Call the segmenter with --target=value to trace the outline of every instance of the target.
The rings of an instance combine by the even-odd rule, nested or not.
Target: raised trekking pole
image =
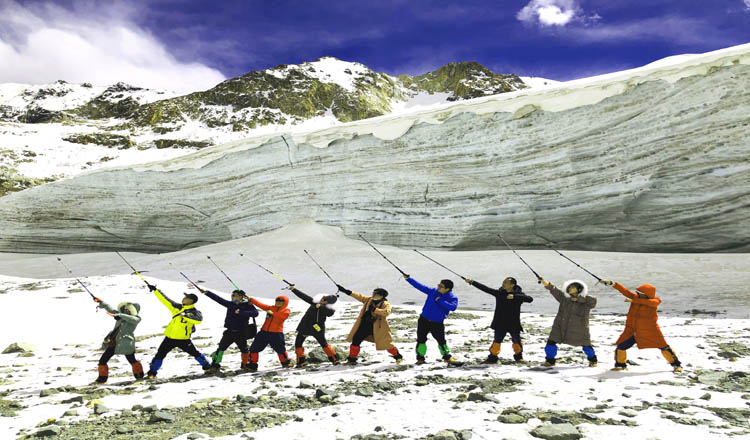
[[[251,262],[268,273],[287,284],[289,286],[293,286],[294,284],[288,281],[287,280],[268,269],[241,253],[239,255],[246,258]]]
[[[514,254],[531,270],[536,277],[539,283],[540,285],[543,278],[542,278],[517,252],[506,242],[502,236],[498,233],[497,235]]]
[[[602,279],[568,257],[561,252],[549,245],[549,244],[545,243],[546,247],[554,251],[558,254],[572,263],[599,281],[603,280]],[[535,234],[549,243],[553,243],[552,241],[545,237],[539,234]]]
[[[364,241],[371,247],[382,257],[395,268],[404,276],[408,275],[390,260],[371,243],[364,237],[360,234],[358,234],[359,238],[360,238]]]
[[[117,251],[114,252],[128,265],[139,278],[148,286],[150,286],[150,282],[149,284],[142,276],[125,258]]]
[[[459,274],[442,264],[430,257],[424,254],[416,249],[414,249],[415,252],[436,264],[441,267],[454,274],[462,279],[466,279],[467,278]]]
[[[87,287],[81,280],[77,278],[73,272],[69,269],[61,259],[60,257],[57,257],[57,259],[65,268],[70,274],[88,293],[92,298],[97,299],[98,299]]]
[[[332,283],[338,287],[338,285],[336,282],[310,254],[307,250],[303,250],[305,253],[316,265],[328,278]],[[339,296],[338,290],[335,295]]]
[[[175,270],[182,276],[191,284],[197,289],[202,292],[204,290],[201,288],[194,282],[183,273],[183,272],[176,269],[170,261],[169,263],[170,267],[171,267]]]
[[[231,279],[216,263],[212,260],[210,256],[207,256],[208,260],[221,272],[230,283],[234,286],[236,290],[241,290]]]

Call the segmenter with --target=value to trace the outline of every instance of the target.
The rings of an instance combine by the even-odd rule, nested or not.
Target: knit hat
[[[194,305],[198,300],[198,296],[194,294],[190,293],[191,294],[185,294],[184,297],[192,300]]]
[[[334,304],[337,302],[338,298],[336,295],[328,295],[326,296],[325,296],[327,304]]]
[[[385,298],[388,296],[388,291],[382,288],[375,288],[373,292],[373,294],[378,294]]]
[[[451,291],[454,286],[453,282],[451,280],[447,279],[443,279],[440,283],[441,284],[446,288]]]
[[[650,284],[644,284],[636,288],[636,292],[637,291],[646,295],[650,298],[654,298],[655,296],[655,287]]]

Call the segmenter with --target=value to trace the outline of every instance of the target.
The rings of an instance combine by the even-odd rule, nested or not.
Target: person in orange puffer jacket
[[[600,280],[601,283],[613,287],[626,297],[625,301],[631,303],[627,316],[625,329],[616,342],[617,346],[615,353],[615,366],[612,370],[625,370],[627,366],[627,357],[626,350],[637,344],[638,349],[656,348],[660,349],[664,357],[670,364],[676,373],[682,371],[681,363],[674,352],[667,343],[657,323],[658,318],[657,309],[662,301],[655,296],[656,288],[650,284],[644,284],[636,288],[636,293],[632,292],[620,284],[609,280]]]
[[[267,305],[258,301],[254,298],[249,298],[253,304],[267,313],[265,320],[249,349],[250,353],[250,371],[257,371],[258,367],[259,352],[263,350],[270,344],[273,349],[277,354],[282,366],[287,367],[291,367],[291,361],[285,347],[285,341],[283,331],[283,327],[284,321],[290,316],[290,309],[288,308],[289,298],[285,296],[278,296],[275,300],[274,305]]]

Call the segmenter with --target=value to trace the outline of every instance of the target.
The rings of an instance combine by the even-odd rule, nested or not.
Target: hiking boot
[[[249,371],[251,368],[250,364],[248,363],[243,363],[245,364],[241,364],[241,370]]]
[[[347,358],[347,365],[356,365],[357,363],[357,358],[351,356]]]
[[[622,371],[627,370],[627,366],[615,366],[615,367],[610,370],[612,371]]]
[[[454,358],[451,356],[449,357],[443,358],[443,361],[447,363],[448,364],[458,364],[458,361]]]
[[[598,366],[598,362],[596,361],[589,361],[589,367],[596,367]]]
[[[146,375],[147,379],[154,379],[157,377],[157,373],[153,371],[149,370]]]
[[[248,371],[253,372],[257,372],[258,370],[258,364],[253,362],[252,362],[247,366]]]
[[[545,361],[543,364],[544,367],[553,367],[555,366],[555,362]]]
[[[675,373],[679,373],[683,371],[683,368],[679,365],[675,366],[673,366],[673,372]]]
[[[417,365],[422,365],[426,363],[426,360],[424,359],[417,359],[416,364]]]
[[[499,359],[498,356],[491,354],[481,363],[488,364],[497,364]]]
[[[107,382],[108,378],[108,366],[106,365],[98,365],[98,376],[94,383],[98,384],[102,384]]]
[[[293,366],[291,362],[291,360],[287,360],[283,362],[281,362],[281,366],[284,368],[292,368]]]
[[[515,362],[522,363],[526,362],[523,358],[522,353],[518,353],[513,355]]]
[[[400,363],[403,362],[403,357],[400,353],[396,355],[393,355],[392,357],[396,363]]]
[[[337,356],[335,357],[330,357],[328,358],[332,365],[339,365],[340,363],[340,361]]]
[[[306,358],[304,357],[298,358],[296,368],[302,368],[306,366],[307,364],[308,363]]]

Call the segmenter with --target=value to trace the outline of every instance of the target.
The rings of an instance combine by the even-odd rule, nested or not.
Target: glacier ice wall
[[[750,69],[745,52],[743,62],[720,63],[673,79],[616,80],[596,87],[610,92],[605,99],[586,99],[586,87],[567,98],[585,103],[568,102],[556,112],[529,104],[511,111],[487,111],[487,98],[476,101],[485,111],[454,110],[441,121],[403,117],[403,130],[392,136],[377,136],[377,121],[366,121],[304,137],[278,136],[240,142],[146,167],[104,170],[49,184],[0,198],[0,251],[55,253],[120,249],[150,252],[171,251],[253,235],[304,219],[341,227],[349,237],[361,233],[377,242],[407,247],[473,249],[501,248],[498,231],[519,248],[541,246],[540,234],[555,240],[562,249],[647,252],[750,252]],[[543,92],[536,99],[560,99],[560,91]],[[398,119],[380,127],[393,133]],[[370,124],[371,133],[350,129]],[[304,141],[318,137],[326,142]]]

